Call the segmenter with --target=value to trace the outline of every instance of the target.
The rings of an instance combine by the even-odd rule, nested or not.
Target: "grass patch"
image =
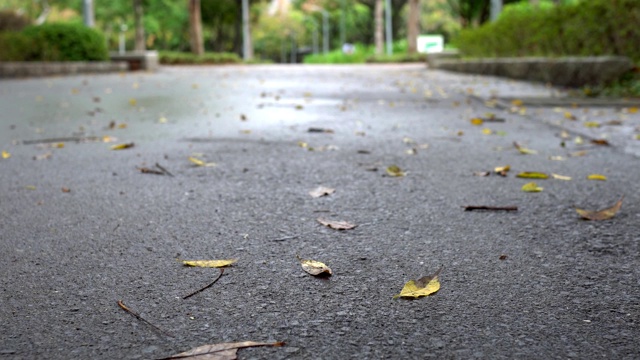
[[[205,53],[204,55],[200,56],[191,53],[177,52],[160,52],[159,57],[161,64],[168,65],[192,65],[227,64],[242,63],[242,59],[235,53]]]

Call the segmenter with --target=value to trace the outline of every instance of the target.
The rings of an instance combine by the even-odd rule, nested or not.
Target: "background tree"
[[[191,50],[194,54],[199,55],[204,55],[204,46],[202,30],[202,22],[200,0],[189,0],[189,13],[190,35],[190,42]]]
[[[133,0],[134,13],[135,33],[135,42],[134,51],[146,51],[146,45],[144,28],[143,19],[143,0]]]
[[[408,6],[407,31],[407,38],[408,46],[407,50],[409,54],[417,53],[417,40],[420,30],[420,7],[419,0],[409,0]]]
[[[375,53],[380,56],[383,53],[384,45],[383,27],[384,29],[383,12],[384,8],[383,4],[383,0],[375,0],[375,7],[374,11],[375,17],[374,22],[375,20]]]

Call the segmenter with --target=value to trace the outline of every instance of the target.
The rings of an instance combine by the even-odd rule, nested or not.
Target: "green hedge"
[[[53,23],[36,26],[30,26],[19,32],[8,32],[0,33],[0,48],[4,50],[0,54],[0,61],[105,61],[109,59],[107,46],[104,37],[101,32],[78,23]]]
[[[204,55],[200,56],[190,53],[174,52],[160,52],[160,63],[170,65],[193,64],[193,65],[206,64],[222,64],[241,63],[242,61],[236,53],[205,53]]]
[[[570,5],[554,5],[544,2],[537,8],[526,2],[506,6],[498,20],[484,25],[480,28],[463,30],[454,42],[464,56],[475,57],[543,56],[621,55],[630,57],[636,62],[640,61],[640,8],[640,0],[589,0]]]

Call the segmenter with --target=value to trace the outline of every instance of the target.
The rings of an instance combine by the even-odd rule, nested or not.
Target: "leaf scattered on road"
[[[604,175],[600,174],[591,174],[587,176],[587,179],[590,180],[606,181],[607,179],[608,178]]]
[[[406,176],[406,172],[404,172],[396,165],[392,165],[386,168],[386,174],[392,177],[402,177]]]
[[[322,186],[320,186],[309,192],[310,195],[314,198],[318,198],[323,196],[327,196],[335,192],[335,189]]]
[[[191,156],[187,159],[191,162],[197,166],[204,167],[211,167],[216,166],[216,163],[211,162],[211,163],[206,162],[202,160],[192,156]]]
[[[328,276],[332,276],[332,270],[325,264],[321,262],[313,260],[307,259],[303,259],[297,256],[303,270],[308,273],[315,276],[322,276],[320,275]]]
[[[227,259],[223,260],[182,260],[183,265],[188,266],[195,267],[218,268],[229,266],[232,264],[236,263],[239,259]]]
[[[572,179],[571,177],[567,176],[560,175],[558,174],[552,173],[551,175],[554,179],[568,181]]]
[[[521,190],[525,192],[539,192],[543,191],[543,188],[538,186],[535,182],[531,182],[522,186]]]
[[[136,145],[132,142],[133,143],[126,143],[118,144],[111,146],[111,150],[122,150],[131,148],[135,146]]]
[[[519,143],[515,142],[513,144],[516,149],[522,154],[527,154],[532,155],[537,154],[537,151],[535,150],[529,149],[522,146]]]
[[[392,297],[395,299],[400,298],[411,299],[415,299],[426,296],[430,295],[436,292],[440,289],[439,275],[443,268],[440,268],[437,272],[432,275],[423,277],[417,280],[411,280],[406,283],[403,288],[399,294]]]
[[[3,150],[1,153],[1,157],[4,159],[7,159],[11,157],[11,154],[8,152]]]
[[[516,177],[520,178],[535,179],[547,179],[550,177],[547,174],[538,172],[521,172],[516,175]]]
[[[188,351],[173,355],[169,357],[161,359],[160,360],[180,359],[199,360],[232,360],[237,359],[237,350],[243,348],[251,347],[270,346],[277,347],[284,346],[285,342],[273,342],[271,343],[265,342],[243,341],[245,342],[225,343],[203,345],[192,349]]]
[[[325,220],[325,219],[318,218],[317,221],[321,224],[330,228],[337,230],[348,230],[353,229],[358,226],[357,225],[344,221]]]
[[[583,218],[589,220],[597,221],[606,220],[611,218],[615,216],[621,207],[624,196],[622,196],[613,206],[605,209],[595,211],[587,210],[576,208],[576,212]]]

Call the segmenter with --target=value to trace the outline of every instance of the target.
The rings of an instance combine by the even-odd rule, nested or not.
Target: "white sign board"
[[[441,35],[419,35],[417,41],[417,49],[419,53],[436,53],[444,51],[444,37]]]

